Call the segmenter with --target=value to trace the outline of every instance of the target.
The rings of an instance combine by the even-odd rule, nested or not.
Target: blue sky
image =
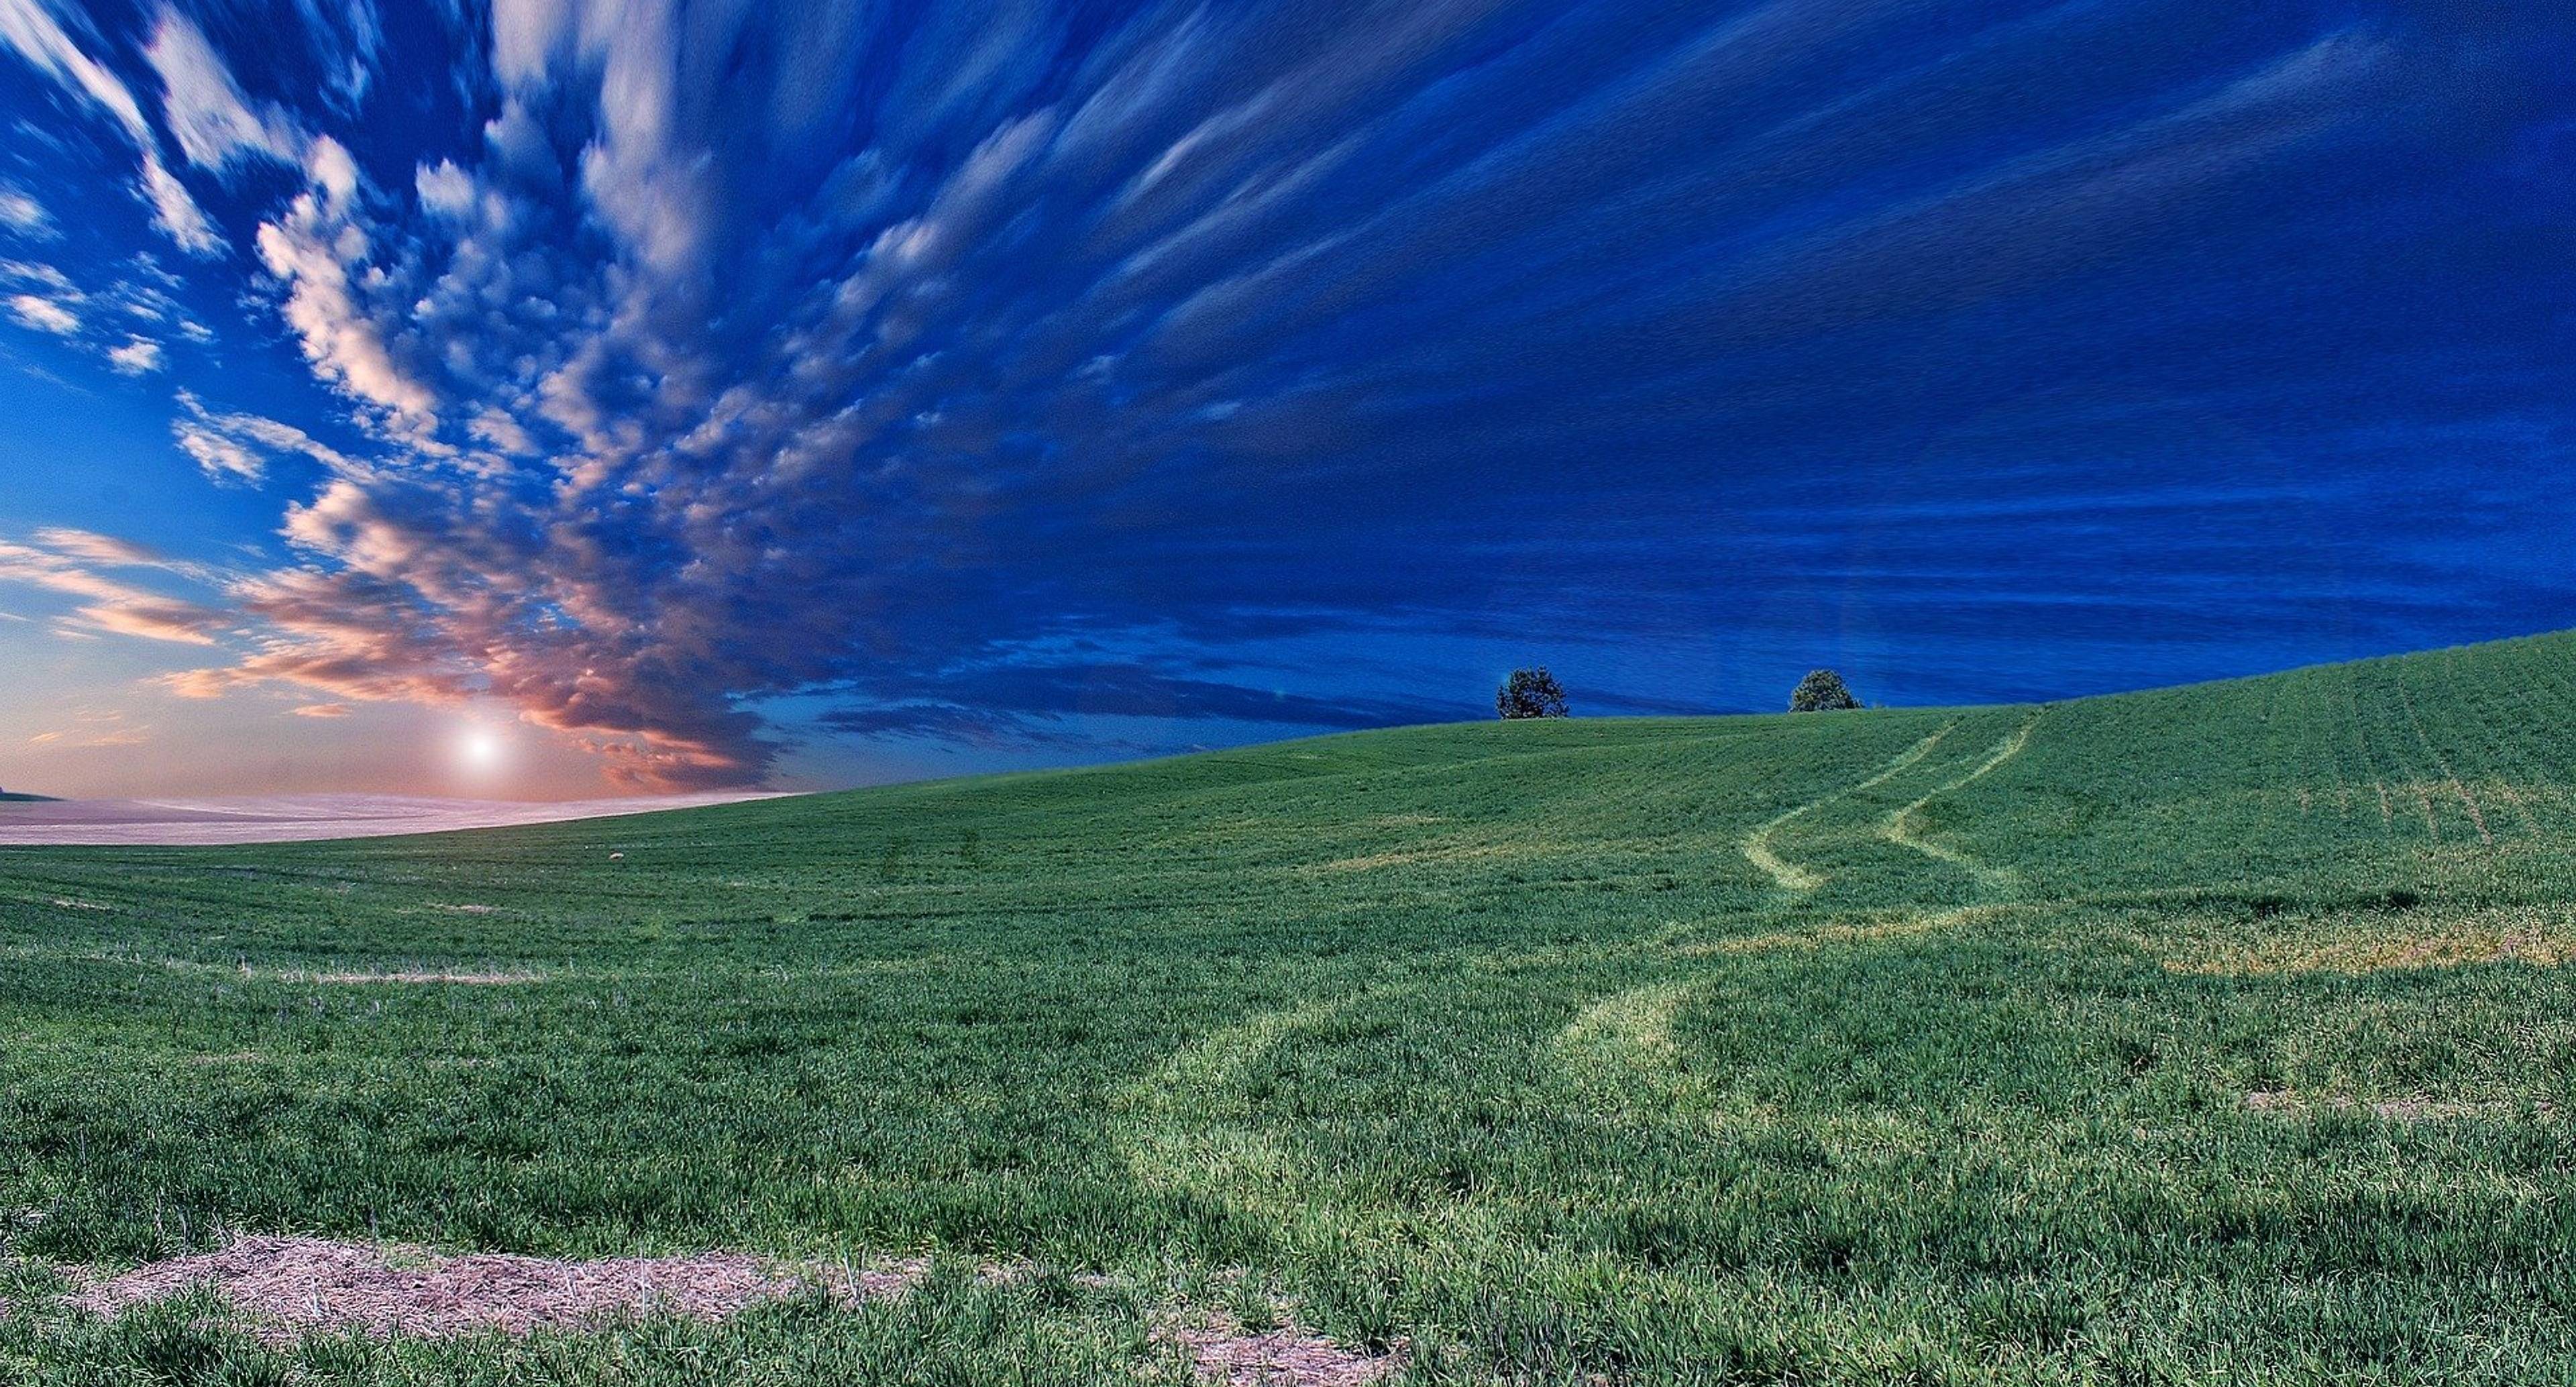
[[[0,668],[0,783],[83,795],[345,788],[549,796],[767,783],[795,787],[1124,756],[1370,725],[1481,716],[1511,666],[1549,664],[1588,714],[1767,710],[1809,666],[1838,665],[1868,699],[1917,703],[2077,695],[2575,625],[2576,22],[2513,4],[1871,3],[833,4],[571,0],[0,5]],[[474,735],[507,739],[499,764],[455,754]]]

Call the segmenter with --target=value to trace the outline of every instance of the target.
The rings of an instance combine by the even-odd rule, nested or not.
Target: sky
[[[553,798],[752,786],[806,788],[1128,757],[1390,724],[1491,717],[1494,685],[1517,665],[1549,666],[1582,716],[1775,710],[1809,667],[1836,666],[1868,701],[1911,704],[2066,697],[2576,626],[2576,15],[2508,0],[1918,4],[1911,0],[1299,3],[191,0],[0,3],[0,786],[74,796],[359,791]]]

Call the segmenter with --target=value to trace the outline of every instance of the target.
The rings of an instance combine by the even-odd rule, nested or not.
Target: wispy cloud
[[[1280,728],[1356,727],[1470,711],[1475,697],[1432,693],[1432,647],[1751,641],[1862,608],[1930,629],[1960,611],[2022,611],[2016,524],[2079,546],[2047,480],[2101,463],[2110,396],[2228,420],[2251,416],[2237,369],[2293,327],[2401,357],[2446,313],[2522,311],[2421,288],[2388,266],[2465,236],[2510,259],[2500,221],[2450,218],[2430,181],[2385,193],[2391,230],[2373,258],[2349,211],[2447,139],[2499,137],[2520,73],[2499,50],[2396,15],[2199,10],[2168,0],[1946,16],[1892,0],[1678,6],[1425,4],[1388,7],[681,5],[672,0],[509,0],[458,9],[397,110],[371,90],[390,39],[363,0],[298,0],[278,58],[247,42],[238,10],[160,5],[116,28],[34,0],[0,0],[0,39],[134,149],[166,235],[225,260],[189,272],[262,313],[226,350],[267,338],[311,377],[288,389],[190,371],[211,350],[182,304],[217,300],[134,266],[8,280],[10,316],[128,374],[173,377],[170,438],[213,484],[273,493],[286,556],[173,614],[134,590],[57,629],[216,644],[164,687],[202,698],[263,686],[320,709],[501,700],[639,781],[726,784],[767,775],[786,737],[758,709],[829,706],[797,727],[862,737],[1063,745],[1117,720]],[[2260,536],[2164,510],[2159,577],[2053,580],[2133,622],[2167,618],[2203,569],[2269,563]],[[2460,328],[2448,372],[2386,371],[2376,408],[2463,410],[2461,382],[2513,385],[2489,334]],[[2216,451],[2198,434],[2166,449],[2165,495],[2277,517],[2297,503],[2277,486],[2174,478]],[[1960,505],[1903,505],[1915,461],[1950,448],[1988,484]],[[1304,679],[1278,652],[1339,641],[1411,671]],[[1994,459],[1991,420],[2032,409],[2056,429],[2019,472]],[[110,560],[40,541],[20,563],[68,593]],[[1914,552],[1912,532],[1974,538],[1984,578],[1956,578]],[[2339,381],[2300,376],[2268,403],[2355,411]],[[2263,591],[2287,603],[2340,601],[2323,575]],[[172,165],[241,236],[227,247]],[[1605,689],[1603,707],[1691,706]]]
[[[72,609],[49,624],[59,635],[113,634],[188,645],[210,646],[229,620],[221,610],[147,588],[124,577],[111,576],[108,570],[155,570],[165,575],[199,580],[203,575],[124,541],[84,531],[57,528],[38,531],[27,543],[0,541],[0,585],[20,585],[72,597]]]
[[[351,459],[289,424],[249,413],[211,409],[193,392],[182,388],[176,398],[182,410],[171,424],[176,444],[218,484],[257,485],[265,480],[271,458],[280,453],[300,454],[329,470],[344,471],[356,468]]]
[[[59,239],[60,231],[49,211],[28,191],[12,183],[0,180],[0,225],[24,238],[39,240]]]
[[[299,159],[306,139],[287,115],[272,104],[255,111],[228,68],[194,23],[175,9],[164,6],[143,55],[162,82],[164,122],[191,164],[218,172],[251,157],[291,166]]]
[[[197,255],[213,254],[221,245],[214,229],[188,191],[162,163],[153,132],[130,88],[118,77],[84,50],[42,0],[0,0],[0,39],[37,70],[86,105],[110,118],[134,146],[141,158],[140,183],[143,196],[155,210],[157,224],[183,249]]]
[[[10,313],[20,324],[34,330],[65,336],[77,334],[81,329],[81,321],[75,312],[59,300],[32,294],[17,294],[7,300]]]

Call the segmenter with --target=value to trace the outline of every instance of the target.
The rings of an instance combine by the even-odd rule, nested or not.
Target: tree
[[[1862,706],[1839,674],[1832,669],[1819,669],[1810,672],[1800,681],[1791,695],[1789,706],[1791,712],[1811,712],[1856,709]]]
[[[1566,696],[1562,687],[1544,667],[1532,669],[1516,669],[1497,691],[1496,704],[1499,716],[1506,720],[1569,716]]]

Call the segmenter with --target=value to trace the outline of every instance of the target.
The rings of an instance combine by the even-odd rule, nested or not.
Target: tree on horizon
[[[1790,696],[1789,709],[1793,712],[1808,712],[1858,709],[1862,706],[1839,673],[1831,669],[1815,669],[1803,677]]]
[[[1497,714],[1504,720],[1569,717],[1570,713],[1565,693],[1558,681],[1544,667],[1515,669],[1496,693]]]

